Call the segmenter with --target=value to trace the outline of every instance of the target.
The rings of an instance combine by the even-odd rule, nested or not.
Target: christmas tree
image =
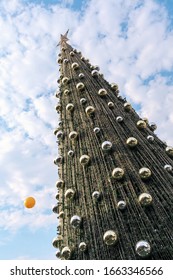
[[[84,260],[108,260],[173,259],[173,148],[168,146],[157,137],[155,133],[156,125],[149,122],[147,118],[141,119],[129,102],[119,94],[118,84],[107,82],[99,71],[99,67],[91,65],[89,61],[78,51],[68,44],[67,32],[61,38],[59,45],[61,50],[57,61],[60,65],[59,90],[55,93],[58,100],[56,110],[60,117],[60,123],[53,133],[57,136],[58,148],[58,157],[53,161],[58,167],[57,196],[56,194],[57,204],[52,210],[58,215],[58,228],[57,236],[53,241],[53,246],[58,249],[56,256],[61,259]]]

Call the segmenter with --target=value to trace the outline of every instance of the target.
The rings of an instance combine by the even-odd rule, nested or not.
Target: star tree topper
[[[61,46],[66,43],[69,39],[67,37],[69,30],[69,28],[63,36],[61,33],[60,41],[57,46],[61,45]]]

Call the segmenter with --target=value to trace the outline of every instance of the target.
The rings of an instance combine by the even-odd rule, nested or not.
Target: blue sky
[[[115,82],[119,84],[120,91],[135,108],[142,117],[148,117],[149,121],[157,123],[157,135],[169,145],[173,145],[173,114],[172,110],[173,98],[173,53],[172,49],[173,41],[173,8],[172,1],[144,0],[125,1],[121,0],[76,1],[68,0],[64,1],[46,0],[42,1],[12,0],[0,0],[0,32],[1,36],[0,55],[0,179],[0,259],[55,259],[55,250],[50,243],[56,235],[57,217],[51,210],[52,206],[56,203],[55,197],[56,193],[55,183],[58,178],[56,168],[52,162],[57,154],[57,146],[53,131],[59,121],[55,109],[57,101],[54,94],[57,89],[58,67],[56,60],[58,52],[56,46],[60,35],[70,28],[69,37],[71,44],[79,49],[92,63],[100,66],[101,71],[109,82]],[[27,196],[35,196],[37,205],[32,209],[24,209],[23,202]]]

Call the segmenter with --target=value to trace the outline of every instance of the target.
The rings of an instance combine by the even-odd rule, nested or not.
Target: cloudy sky
[[[158,126],[157,135],[169,144],[173,146],[173,9],[172,0],[92,0],[88,1],[76,0],[8,0],[0,0],[0,142],[0,259],[55,259],[55,250],[50,243],[56,235],[57,216],[51,212],[51,208],[55,203],[57,172],[52,160],[57,156],[57,146],[53,131],[57,124],[58,118],[54,108],[57,101],[53,94],[57,88],[58,68],[56,61],[58,50],[56,46],[61,33],[65,33],[68,28],[70,29],[69,36],[70,44],[82,52],[92,63],[100,66],[102,72],[109,82],[115,82],[119,84],[121,94],[127,98],[142,117],[147,117]],[[23,202],[27,196],[34,196],[36,200],[36,206],[32,209],[24,209]]]

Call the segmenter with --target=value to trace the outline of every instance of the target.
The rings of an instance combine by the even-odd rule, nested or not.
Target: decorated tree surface
[[[81,53],[68,44],[67,34],[61,35],[60,48],[60,53],[57,61],[60,66],[59,88],[56,95],[58,101],[56,109],[60,117],[60,123],[53,133],[57,136],[58,148],[58,155],[54,162],[58,167],[58,179],[56,183],[57,191],[57,204],[52,210],[58,214],[58,229],[57,236],[53,241],[53,245],[57,250],[57,257],[63,259],[104,260],[118,260],[127,259],[131,260],[142,259],[173,259],[173,172],[172,168],[173,162],[173,148],[169,147],[158,138],[154,132],[156,125],[151,123],[146,119],[141,119],[129,103],[119,93],[118,85],[108,83],[99,71],[99,67],[91,65],[88,59],[84,58]]]

